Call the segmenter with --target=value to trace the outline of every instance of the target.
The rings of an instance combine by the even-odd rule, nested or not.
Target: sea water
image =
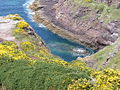
[[[42,39],[51,52],[53,54],[60,57],[61,58],[67,61],[71,61],[76,59],[78,57],[83,57],[88,56],[94,53],[95,51],[82,45],[76,43],[68,40],[61,37],[56,34],[52,33],[47,27],[42,24],[37,24],[39,23],[34,22],[34,20],[32,20],[32,14],[35,14],[32,11],[27,8],[28,4],[29,4],[34,1],[32,0],[0,0],[0,16],[4,16],[10,14],[20,14],[26,21],[27,22],[32,26],[35,31]]]

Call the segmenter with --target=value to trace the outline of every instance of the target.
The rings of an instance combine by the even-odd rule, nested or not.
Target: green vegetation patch
[[[74,8],[73,6],[74,10],[73,8],[74,11],[81,7],[89,7],[89,9],[91,9],[90,13],[86,14],[84,17],[83,15],[83,19],[85,19],[86,15],[87,15],[88,20],[89,19],[91,18],[95,18],[95,17],[99,19],[101,21],[105,23],[108,23],[113,20],[120,20],[120,9],[116,9],[115,5],[108,6],[107,4],[103,3],[97,3],[96,1],[92,0],[69,0],[68,3],[71,3],[71,7],[73,4]]]
[[[7,86],[10,90],[49,90],[51,88],[56,88],[58,90],[62,90],[60,89],[66,90],[69,83],[71,83],[71,79],[85,78],[89,79],[89,73],[85,72],[86,71],[81,71],[77,68],[65,67],[62,65],[61,65],[54,63],[49,63],[42,61],[37,61],[34,65],[30,65],[30,62],[27,60],[21,60],[19,61],[12,62],[2,65],[0,68],[0,79],[3,84],[3,85]]]
[[[120,39],[118,39],[115,43],[111,45],[106,47],[95,54],[85,59],[92,60],[95,62],[93,66],[93,67],[98,69],[111,68],[120,69],[120,61],[119,63],[120,59],[120,43],[119,45]]]
[[[16,28],[18,29],[18,27],[16,27],[13,31],[13,35],[15,36],[17,41],[16,43],[12,41],[5,41],[1,43],[0,44],[0,89],[11,90],[102,90],[100,89],[107,90],[119,90],[120,88],[120,71],[119,71],[115,69],[105,69],[101,71],[97,71],[89,67],[87,67],[85,63],[79,60],[76,60],[69,63],[63,60],[58,57],[51,54],[47,48],[43,45],[41,45],[42,40],[38,37],[35,37],[28,34],[26,30],[23,27],[23,32],[15,32]],[[96,58],[99,60],[103,61],[104,60],[103,56],[104,57],[106,58],[108,54],[106,50],[109,50],[110,53],[118,44],[109,47],[110,49],[107,48],[94,56],[94,58]],[[119,56],[111,59],[116,60],[118,60],[115,62],[116,64],[119,60]],[[29,26],[28,24],[27,27]],[[112,63],[114,62],[109,62]]]

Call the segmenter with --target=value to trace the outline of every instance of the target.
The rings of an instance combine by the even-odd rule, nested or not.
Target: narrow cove
[[[30,0],[31,1],[27,0],[3,0],[5,1],[1,1],[0,6],[0,16],[4,16],[10,14],[19,14],[32,26],[35,31],[42,39],[45,43],[48,48],[50,49],[51,53],[62,58],[63,59],[67,61],[71,61],[76,59],[78,57],[83,57],[88,56],[94,53],[95,51],[89,48],[86,48],[86,47],[71,41],[65,39],[61,37],[56,34],[53,33],[47,29],[44,25],[40,24],[38,24],[31,19],[31,15],[29,11],[26,7],[28,3],[32,1]]]

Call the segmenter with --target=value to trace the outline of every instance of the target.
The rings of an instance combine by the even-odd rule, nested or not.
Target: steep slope
[[[95,54],[92,55],[84,58],[78,58],[78,60],[80,60],[85,61],[88,65],[89,66],[93,68],[97,69],[101,70],[99,69],[110,68],[115,68],[120,70],[120,37],[115,43],[111,45],[106,47]]]
[[[84,90],[102,90],[100,89],[107,90],[105,89],[112,90],[119,90],[120,88],[120,78],[120,71],[116,69],[105,69],[101,71],[98,71],[91,68],[87,67],[85,63],[79,60],[75,60],[75,61],[69,63],[51,54],[45,46],[43,42],[34,32],[28,23],[23,20],[19,15],[9,15],[6,17],[2,17],[6,20],[9,20],[13,22],[18,22],[14,24],[14,28],[9,29],[12,34],[10,32],[10,36],[15,37],[15,40],[9,41],[4,40],[2,36],[3,40],[0,44],[0,90]],[[13,25],[13,23],[5,22],[1,22],[0,24],[3,23],[7,25],[8,25],[8,23]],[[2,30],[1,28],[0,31]]]
[[[95,2],[91,0],[46,0],[48,1],[42,0],[35,0],[35,1],[30,7],[36,14],[35,13],[34,18],[36,21],[44,23],[48,28],[59,35],[60,35],[68,39],[73,40],[81,44],[85,45],[94,49],[98,50],[112,43],[119,37],[120,27],[120,9],[118,9],[117,10],[116,5],[110,6],[104,3],[101,3]]]

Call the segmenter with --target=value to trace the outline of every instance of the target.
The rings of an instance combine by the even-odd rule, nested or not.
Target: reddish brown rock
[[[35,20],[41,23],[41,22],[47,26],[50,30],[58,34],[59,35],[71,40],[73,40],[79,43],[87,46],[98,50],[106,46],[111,44],[112,43],[118,38],[119,34],[118,35],[118,30],[117,26],[118,22],[120,23],[120,21],[117,21],[117,24],[114,20],[114,22],[111,22],[107,25],[105,24],[97,18],[96,13],[97,12],[93,11],[88,7],[83,6],[77,7],[74,11],[75,5],[70,3],[70,0],[36,0],[31,7],[32,7],[36,14],[35,15]],[[92,15],[90,17],[86,18],[84,16],[90,15],[88,14]],[[39,1],[39,6],[38,4]]]

